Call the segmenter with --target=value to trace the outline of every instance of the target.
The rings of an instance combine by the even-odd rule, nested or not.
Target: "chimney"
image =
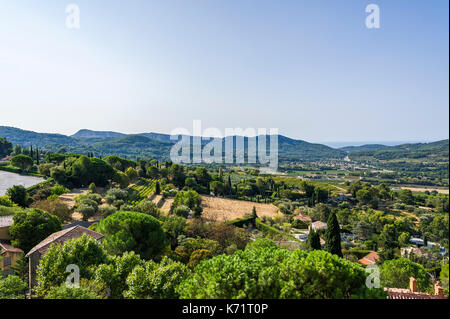
[[[434,294],[437,296],[444,296],[443,289],[443,288],[440,283],[441,282],[437,281],[434,286]]]
[[[415,278],[414,277],[410,277],[410,291],[413,292],[417,292],[417,282]]]

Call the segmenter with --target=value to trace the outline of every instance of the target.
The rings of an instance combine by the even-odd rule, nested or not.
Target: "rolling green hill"
[[[426,159],[435,160],[442,159],[448,161],[449,153],[449,139],[439,141],[430,143],[425,143],[405,144],[394,146],[385,147],[380,149],[358,151],[350,153],[350,158],[353,159],[371,158],[376,160],[380,160],[409,159]]]
[[[8,140],[23,147],[36,146],[43,150],[56,151],[63,148],[68,152],[84,154],[91,152],[100,157],[111,155],[116,155],[132,159],[141,158],[153,158],[161,160],[168,160],[171,148],[175,142],[170,139],[170,135],[157,133],[125,134],[116,132],[104,131],[81,130],[71,136],[59,134],[39,133],[6,126],[0,126],[0,137],[4,137]],[[449,141],[445,140],[431,143],[404,144],[396,146],[387,146],[375,144],[356,147],[348,147],[337,149],[320,144],[315,144],[278,135],[279,162],[292,162],[306,160],[342,159],[349,153],[350,158],[359,161],[374,161],[404,159],[425,159],[448,162],[449,146]],[[244,138],[244,150],[235,148],[234,152],[248,152],[248,138]],[[268,137],[266,145],[270,145]],[[203,145],[210,141],[204,140]],[[236,137],[232,137],[235,142]]]

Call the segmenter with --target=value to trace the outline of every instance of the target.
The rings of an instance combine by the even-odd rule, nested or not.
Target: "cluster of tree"
[[[350,298],[385,297],[384,292],[380,289],[368,289],[365,284],[366,274],[362,267],[324,251],[316,251],[308,252],[300,250],[290,251],[275,247],[269,242],[251,244],[245,251],[240,250],[231,255],[220,255],[199,264],[188,278],[181,283],[178,289],[181,298],[222,298],[226,299],[243,298],[257,299],[262,298],[287,298],[291,299],[302,298]]]
[[[323,251],[290,251],[279,248],[272,242],[266,239],[262,239],[249,243],[246,248],[227,255],[222,254],[205,260],[203,256],[210,254],[201,249],[196,249],[190,259],[194,264],[190,265],[165,257],[158,262],[151,260],[145,261],[136,253],[127,251],[117,255],[109,255],[107,250],[93,239],[84,235],[80,238],[71,240],[61,245],[52,245],[41,259],[38,271],[38,285],[35,291],[36,296],[41,298],[74,299],[115,298],[291,298],[386,298],[382,289],[370,289],[365,286],[366,272],[358,265]],[[68,287],[65,282],[67,276],[66,267],[69,263],[79,266],[81,279],[80,287]],[[214,245],[210,243],[210,249],[214,249]]]
[[[78,195],[75,199],[75,204],[76,202],[75,209],[76,211],[82,214],[83,220],[87,220],[91,217],[95,215],[99,210],[99,205],[100,205],[102,201],[102,197],[98,194],[94,193],[88,193],[90,194],[82,195]]]
[[[114,181],[120,182],[119,177],[115,170],[106,162],[97,158],[90,158],[83,155],[78,157],[69,157],[64,160],[62,166],[54,167],[50,169],[50,176],[58,183],[62,185],[66,185],[70,188],[75,187],[86,187],[93,183],[98,186],[105,186]]]
[[[171,213],[187,218],[192,210],[192,212],[194,217],[197,217],[201,215],[202,209],[201,202],[201,198],[197,192],[193,190],[186,190],[184,191],[179,191],[174,198],[173,202],[171,206]]]
[[[354,182],[349,186],[349,190],[353,197],[362,205],[368,205],[374,208],[378,208],[379,200],[388,200],[392,198],[392,193],[389,187],[384,183],[379,184],[375,187],[368,183],[363,183],[359,180]]]

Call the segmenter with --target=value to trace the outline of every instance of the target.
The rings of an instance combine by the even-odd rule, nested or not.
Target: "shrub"
[[[89,186],[89,189],[91,193],[97,193],[97,189],[95,183],[91,183]]]
[[[50,190],[51,195],[55,195],[59,196],[63,194],[71,192],[70,191],[70,190],[63,186],[59,185],[54,185]]]
[[[9,197],[11,201],[18,205],[22,207],[27,207],[28,205],[28,193],[25,187],[21,185],[16,185],[11,187],[7,190],[6,195]]]
[[[245,248],[246,250],[259,249],[266,249],[275,248],[279,247],[271,240],[266,238],[259,238],[258,240],[252,241],[247,244]]]
[[[189,213],[191,210],[188,206],[184,205],[178,205],[180,206],[175,207],[173,211],[174,214],[181,217],[187,218],[189,215]]]
[[[83,220],[87,220],[91,217],[95,215],[96,211],[94,207],[83,203],[78,206],[76,210],[83,215]]]
[[[17,206],[13,201],[11,201],[9,197],[5,196],[0,196],[0,206],[10,207]]]
[[[165,257],[158,265],[152,261],[147,262],[145,266],[137,266],[127,278],[128,290],[123,293],[126,298],[137,298],[141,299],[145,298],[160,299],[174,299],[179,297],[177,290],[178,284],[188,277],[189,273],[189,269],[181,263],[177,262]]]
[[[59,286],[52,286],[45,295],[44,299],[106,299],[105,287],[99,284],[94,283],[92,280],[88,280],[84,278],[81,278],[79,287],[69,287],[65,282]]]
[[[213,256],[212,252],[206,249],[198,249],[193,252],[190,257],[187,266],[191,268],[193,268],[199,264],[202,260],[205,260],[213,257]]]
[[[211,255],[216,255],[222,252],[222,248],[218,242],[210,239],[200,238],[185,238],[179,241],[179,246],[175,248],[175,253],[178,257],[180,261],[184,263],[188,263],[192,254],[198,250],[207,250],[213,254]],[[183,237],[182,235],[178,238]]]
[[[106,192],[105,199],[108,204],[112,204],[117,201],[119,200],[123,201],[123,204],[128,198],[128,192],[125,190],[120,189],[116,188],[111,188]],[[114,206],[118,207],[115,205],[114,205]]]
[[[71,211],[67,204],[61,200],[57,199],[51,200],[53,199],[46,199],[48,200],[43,200],[35,202],[32,205],[33,208],[37,208],[46,211],[55,216],[62,222],[69,221],[71,218]]]
[[[115,213],[118,210],[113,206],[100,206],[98,212],[102,215],[100,216],[106,217]]]
[[[55,167],[55,164],[51,163],[46,163],[38,165],[38,170],[39,174],[50,177],[50,172],[51,168]]]
[[[27,287],[27,283],[21,280],[18,276],[12,275],[8,276],[3,279],[0,271],[0,299],[25,299],[25,294]]]
[[[156,204],[151,201],[148,200],[144,200],[136,205],[134,208],[134,210],[139,212],[147,214],[152,216],[158,218],[160,217],[161,213],[160,209],[156,206]]]
[[[99,205],[100,205],[102,201],[102,199],[101,195],[94,193],[90,193],[92,194],[88,194],[87,197],[88,199],[96,202],[98,206]]]

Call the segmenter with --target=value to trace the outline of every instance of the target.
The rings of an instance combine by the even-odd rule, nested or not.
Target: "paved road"
[[[2,171],[0,171],[0,196],[3,196],[6,192],[9,187],[16,185],[22,185],[26,187],[30,187],[44,181],[44,179],[36,177],[30,176],[19,175],[19,174]]]

